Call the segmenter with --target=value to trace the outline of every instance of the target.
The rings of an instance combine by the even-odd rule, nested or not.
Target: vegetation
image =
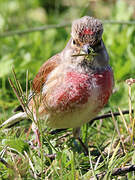
[[[124,80],[135,77],[135,65],[134,61],[135,57],[135,25],[111,24],[112,23],[104,24],[104,34],[103,38],[110,56],[110,63],[114,71],[115,77],[115,85],[114,92],[107,106],[102,110],[101,115],[110,111],[114,112],[129,109],[130,113],[124,117],[122,113],[119,117],[113,117],[96,121],[90,126],[86,123],[81,129],[81,137],[83,141],[89,148],[89,156],[85,155],[81,146],[72,136],[72,128],[58,133],[49,133],[53,131],[46,127],[42,134],[42,145],[41,150],[31,146],[27,141],[34,140],[35,136],[31,131],[28,136],[28,131],[30,126],[30,122],[20,122],[20,124],[7,130],[0,129],[0,179],[48,179],[57,180],[55,179],[74,180],[81,179],[86,180],[91,178],[96,179],[99,177],[102,179],[135,179],[134,171],[126,173],[122,176],[115,174],[116,168],[135,165],[134,136],[134,125],[135,117],[131,110],[134,106],[135,102],[134,93],[134,84],[128,85]],[[29,71],[29,81],[31,81],[45,60],[62,50],[66,44],[70,36],[70,26],[65,27],[48,29],[44,31],[38,31],[21,35],[15,35],[2,37],[2,34],[11,31],[22,30],[42,26],[46,24],[59,24],[72,21],[74,19],[86,15],[94,16],[101,19],[125,21],[130,21],[134,19],[135,15],[135,5],[134,1],[119,0],[119,1],[100,0],[100,2],[84,0],[73,1],[63,0],[34,0],[25,1],[15,0],[0,0],[0,124],[12,115],[12,111],[19,103],[8,81],[8,77],[13,78],[12,67],[14,68],[17,78],[21,84],[24,92],[26,87],[26,72]],[[55,157],[45,156],[52,153]]]

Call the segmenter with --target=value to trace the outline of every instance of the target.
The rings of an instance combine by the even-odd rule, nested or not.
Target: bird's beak
[[[93,50],[90,46],[89,44],[85,44],[84,46],[83,44],[82,51],[87,54],[88,54]]]
[[[89,57],[97,55],[97,53],[95,53],[93,49],[89,44],[84,44],[86,45],[83,45],[81,49],[80,54],[73,54],[72,57],[79,56],[88,56]]]

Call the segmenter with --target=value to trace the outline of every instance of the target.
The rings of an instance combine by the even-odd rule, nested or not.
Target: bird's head
[[[86,16],[85,16],[81,18],[74,21],[73,20],[71,33],[72,39],[72,48],[73,48],[81,52],[82,51],[87,54],[91,53],[91,50],[93,50],[93,47],[100,42],[102,38],[103,28],[101,21],[92,17]]]
[[[69,60],[74,63],[79,63],[83,61],[83,60],[87,60],[95,65],[100,63],[101,65],[101,62],[99,62],[101,59],[99,55],[99,50],[104,49],[104,52],[100,53],[104,55],[104,59],[102,58],[103,59],[102,62],[104,61],[108,62],[108,55],[105,48],[102,40],[103,26],[100,20],[97,19],[93,17],[85,16],[81,18],[73,21],[71,31],[71,38],[68,43],[67,45],[62,52],[62,58],[64,62],[70,62]]]

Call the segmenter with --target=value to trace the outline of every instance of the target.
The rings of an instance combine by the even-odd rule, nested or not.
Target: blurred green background
[[[127,21],[134,20],[135,14],[135,0],[85,0],[38,0],[0,0],[0,34],[5,33],[10,31],[23,30],[50,24],[57,24],[69,22],[77,18],[87,15],[96,17],[102,20],[106,19],[111,20]],[[11,115],[11,111],[18,103],[18,102],[8,82],[8,77],[12,77],[12,67],[14,67],[18,79],[25,90],[26,72],[28,69],[29,73],[29,80],[32,80],[38,71],[40,67],[48,58],[61,51],[66,44],[70,36],[70,26],[66,27],[50,29],[40,32],[41,31],[30,33],[0,38],[0,120],[2,121]],[[104,111],[117,108],[118,105],[124,110],[127,106],[128,101],[127,86],[124,81],[129,77],[135,78],[135,62],[134,64],[135,56],[135,25],[110,24],[104,24],[104,33],[103,38],[110,56],[110,63],[114,71],[115,77],[115,86],[114,93]]]

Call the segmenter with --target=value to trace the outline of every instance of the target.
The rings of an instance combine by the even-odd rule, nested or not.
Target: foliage
[[[90,151],[89,156],[85,156],[80,145],[71,135],[71,129],[57,134],[50,134],[48,127],[42,135],[42,145],[41,149],[37,149],[27,143],[26,140],[31,140],[35,138],[32,131],[28,137],[27,133],[30,126],[28,122],[21,122],[20,125],[7,130],[0,130],[0,157],[6,161],[10,167],[0,162],[0,178],[3,179],[65,179],[81,179],[86,180],[95,175],[106,171],[105,179],[112,179],[111,174],[114,168],[120,167],[127,165],[135,164],[135,157],[133,137],[134,135],[134,115],[131,119],[127,115],[125,119],[129,132],[125,127],[122,116],[116,119],[109,118],[101,121],[96,121],[90,126],[85,124],[82,128],[81,135],[83,142],[88,145]],[[50,57],[62,50],[66,44],[70,36],[70,28],[50,29],[43,32],[36,32],[27,34],[20,36],[17,35],[0,39],[0,124],[12,115],[12,110],[18,103],[18,102],[8,82],[8,77],[12,77],[11,69],[14,67],[17,77],[25,92],[26,76],[27,69],[29,72],[29,80],[32,80],[42,64]],[[16,30],[22,30],[27,28],[40,26],[46,24],[58,24],[65,21],[69,21],[84,15],[92,15],[102,19],[106,18],[116,20],[132,20],[134,17],[134,7],[123,0],[116,2],[99,1],[99,3],[79,0],[80,1],[56,0],[52,1],[46,0],[35,1],[31,0],[27,1],[13,0],[0,1],[0,33]],[[114,92],[108,104],[101,113],[107,112],[111,110],[118,111],[118,106],[121,109],[128,109],[128,86],[125,82],[126,79],[135,76],[135,67],[134,63],[135,55],[135,26],[104,24],[104,34],[103,38],[110,56],[110,63],[114,71],[115,77],[115,87]],[[134,179],[134,173],[130,172],[125,176],[129,179]],[[56,158],[50,158],[45,154],[55,154]],[[132,98],[132,107],[134,107],[134,93]],[[116,127],[118,127],[121,137],[117,134]]]

